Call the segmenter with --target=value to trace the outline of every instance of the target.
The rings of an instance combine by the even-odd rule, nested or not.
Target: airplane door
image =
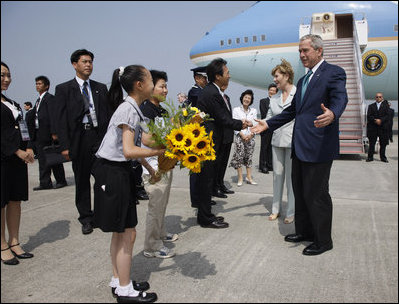
[[[337,39],[342,38],[352,38],[353,36],[353,15],[351,14],[343,14],[339,15],[335,15],[336,26],[337,34]]]

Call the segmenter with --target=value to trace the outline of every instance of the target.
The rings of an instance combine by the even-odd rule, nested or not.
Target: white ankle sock
[[[119,278],[115,278],[113,275],[109,284],[109,287],[116,288],[118,285],[119,287]]]
[[[132,281],[130,281],[130,283],[126,286],[120,286],[118,283],[117,289],[116,287],[115,293],[120,296],[122,296],[135,297],[139,295],[139,292],[133,289]]]

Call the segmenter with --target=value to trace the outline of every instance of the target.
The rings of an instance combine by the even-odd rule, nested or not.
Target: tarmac
[[[366,155],[345,155],[333,163],[330,181],[330,192],[333,202],[333,220],[332,233],[334,249],[317,256],[303,256],[302,251],[309,243],[305,242],[297,244],[284,242],[284,236],[295,231],[294,224],[283,224],[286,207],[286,193],[283,198],[282,216],[274,222],[267,220],[271,210],[273,191],[273,174],[264,174],[257,171],[260,144],[258,136],[253,161],[253,176],[258,185],[245,184],[237,188],[237,175],[235,169],[228,167],[225,178],[226,186],[236,192],[225,199],[215,199],[214,213],[225,218],[230,225],[228,229],[209,229],[198,226],[196,222],[196,210],[190,207],[188,170],[175,168],[170,200],[166,213],[166,231],[179,234],[179,240],[166,245],[177,253],[175,257],[168,259],[146,258],[143,254],[147,201],[141,200],[137,207],[139,220],[132,264],[132,280],[147,281],[151,284],[150,292],[157,292],[159,303],[259,303],[263,302],[310,303],[332,302],[341,303],[398,303],[398,134],[387,148],[388,163],[381,162],[376,154],[374,162],[365,163]],[[22,203],[22,216],[20,232],[20,241],[24,249],[35,254],[33,259],[21,260],[18,266],[1,265],[1,302],[28,303],[116,303],[108,286],[112,273],[109,252],[111,234],[95,229],[92,234],[83,236],[74,201],[75,189],[71,163],[65,163],[68,187],[55,190],[31,191],[38,183],[38,165],[37,161],[29,167],[30,201]]]

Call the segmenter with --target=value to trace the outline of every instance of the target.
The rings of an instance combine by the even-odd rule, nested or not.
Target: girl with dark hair
[[[21,201],[28,201],[28,178],[27,163],[34,163],[34,158],[33,151],[30,147],[29,137],[26,125],[22,117],[22,110],[19,104],[15,102],[3,95],[3,91],[7,90],[11,82],[11,76],[9,68],[5,63],[1,62],[1,157],[1,259],[4,264],[9,265],[18,265],[20,261],[16,258],[23,259],[32,258],[33,254],[26,252],[20,247],[19,240],[19,231],[21,216]],[[5,230],[7,224],[9,238],[6,242]]]
[[[95,177],[94,192],[94,227],[98,227],[104,232],[113,232],[110,249],[113,274],[110,284],[114,296],[118,298],[118,303],[129,303],[154,302],[158,299],[156,293],[144,293],[149,287],[148,282],[138,283],[130,280],[130,274],[133,246],[135,241],[137,220],[135,186],[134,175],[130,160],[163,154],[165,150],[140,148],[141,136],[141,130],[140,123],[143,122],[144,117],[139,107],[142,102],[151,96],[153,85],[149,71],[142,66],[136,65],[131,65],[124,68],[122,67],[114,71],[111,87],[109,91],[110,102],[116,109],[111,119],[107,130],[99,149],[96,154],[97,159],[93,172]],[[122,88],[127,92],[128,96],[124,100]],[[142,135],[147,137],[143,142],[148,142],[150,135]]]
[[[234,153],[231,161],[230,166],[237,170],[238,177],[238,181],[237,186],[242,186],[243,181],[242,168],[243,164],[247,169],[246,183],[254,185],[258,184],[252,179],[252,158],[255,146],[255,140],[254,138],[255,134],[250,131],[249,127],[240,131],[235,131],[234,146]],[[240,99],[242,106],[233,109],[233,118],[242,120],[243,119],[251,121],[254,126],[257,123],[253,120],[257,118],[257,110],[254,108],[250,108],[250,105],[252,105],[254,99],[254,95],[252,90],[245,90],[241,95]]]

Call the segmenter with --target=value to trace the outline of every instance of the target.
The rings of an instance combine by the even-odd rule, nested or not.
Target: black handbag
[[[61,153],[61,149],[60,145],[56,144],[52,143],[54,144],[48,146],[44,146],[43,149],[46,161],[46,166],[48,167],[52,167],[52,166],[61,164],[68,161],[66,159]]]

